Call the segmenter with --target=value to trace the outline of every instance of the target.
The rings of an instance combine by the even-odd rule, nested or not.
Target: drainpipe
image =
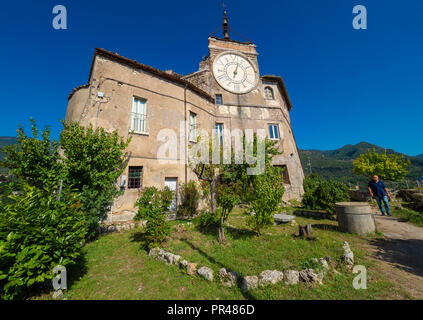
[[[99,99],[97,107],[96,116],[95,130],[93,131],[96,131],[98,123],[98,116],[101,103],[102,97],[103,99],[104,93],[99,91],[97,95]]]
[[[185,84],[184,93],[184,110],[185,128],[185,184],[187,184],[188,168],[188,144],[187,125],[187,84]]]

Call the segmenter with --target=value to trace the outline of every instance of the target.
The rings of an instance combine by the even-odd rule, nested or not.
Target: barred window
[[[143,167],[129,167],[128,182],[128,189],[138,189],[142,187],[142,177]]]

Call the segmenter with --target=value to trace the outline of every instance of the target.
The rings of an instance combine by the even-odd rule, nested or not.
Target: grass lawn
[[[231,216],[226,231],[227,242],[224,246],[217,243],[215,233],[200,232],[195,226],[179,221],[172,222],[174,230],[170,238],[162,246],[165,250],[181,255],[184,259],[212,268],[215,272],[215,281],[209,282],[196,276],[189,276],[177,267],[150,258],[142,243],[142,229],[106,235],[84,247],[84,257],[78,265],[68,269],[68,289],[65,295],[68,299],[222,299],[373,299],[408,298],[406,293],[378,275],[378,267],[363,248],[371,238],[362,237],[338,232],[335,221],[311,219],[297,217],[296,221],[300,224],[312,223],[316,240],[309,241],[293,237],[299,227],[288,225],[272,226],[259,238],[253,235],[246,225],[245,218],[238,207]],[[280,284],[257,289],[244,294],[238,286],[230,288],[222,287],[217,276],[218,270],[222,267],[235,271],[241,275],[256,275],[267,269],[274,270],[301,269],[312,266],[311,258],[326,256],[330,255],[341,274],[330,272],[325,276],[324,285],[312,287],[302,283],[290,287]],[[342,245],[344,240],[348,241],[355,255],[356,264],[364,265],[368,271],[367,290],[355,290],[351,284],[355,275],[346,270],[339,262],[343,252]],[[175,227],[179,224],[184,224],[185,228]]]
[[[401,209],[396,209],[392,210],[392,215],[395,217],[399,218],[401,221],[408,222],[420,227],[423,227],[423,214],[422,212],[418,212],[409,208],[404,207]]]

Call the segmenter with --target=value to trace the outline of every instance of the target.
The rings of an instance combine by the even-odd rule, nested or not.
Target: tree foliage
[[[185,217],[193,217],[197,214],[197,210],[199,205],[200,193],[195,182],[191,180],[186,184],[180,184],[180,191],[181,203],[178,208],[178,215]]]
[[[59,142],[50,140],[50,129],[47,127],[39,134],[34,120],[31,119],[32,137],[27,136],[22,127],[18,129],[18,144],[4,148],[5,158],[1,165],[9,168],[12,174],[17,177],[17,185],[22,195],[13,195],[11,190],[1,195],[0,234],[0,280],[3,290],[0,294],[5,298],[12,298],[20,295],[27,289],[52,277],[52,267],[58,264],[65,265],[73,263],[79,254],[82,241],[93,238],[100,221],[118,192],[115,182],[126,166],[127,155],[124,151],[130,142],[130,138],[125,140],[115,132],[109,133],[102,129],[85,128],[76,123],[63,123],[64,127]]]
[[[138,210],[134,218],[135,221],[146,220],[145,237],[146,243],[148,247],[155,247],[161,245],[170,232],[170,227],[168,222],[166,219],[166,214],[168,211],[175,193],[173,193],[167,186],[162,191],[154,187],[149,187],[144,190],[142,194],[138,199],[136,203]]]
[[[216,192],[217,203],[218,207],[217,217],[219,220],[219,227],[218,232],[219,230],[218,239],[220,243],[226,241],[223,227],[233,209],[240,201],[240,197],[237,182],[227,182],[218,184]]]
[[[90,238],[94,237],[99,221],[104,217],[110,204],[120,191],[115,184],[117,178],[121,175],[127,164],[128,155],[124,151],[127,147],[131,138],[125,139],[119,136],[117,132],[108,133],[102,127],[95,130],[90,126],[86,128],[76,123],[63,123],[63,129],[61,133],[59,142],[50,139],[50,130],[47,126],[42,132],[40,137],[35,121],[31,119],[32,137],[27,136],[22,127],[18,129],[18,144],[4,147],[5,159],[0,165],[7,167],[21,181],[40,188],[53,185],[60,185],[73,189],[81,195],[82,206],[90,232],[86,235]]]
[[[357,175],[363,175],[370,179],[374,175],[376,175],[383,180],[392,181],[402,181],[408,172],[407,169],[411,162],[402,155],[394,154],[388,154],[385,152],[377,153],[374,148],[371,152],[369,149],[366,153],[362,154],[354,161],[353,166],[353,172]]]
[[[0,296],[4,299],[10,299],[21,297],[29,292],[29,290],[53,277],[53,268],[57,265],[67,266],[75,263],[81,252],[81,246],[84,241],[87,229],[87,225],[81,207],[79,196],[75,193],[66,189],[61,190],[60,199],[55,189],[49,188],[41,189],[24,183],[22,193],[17,195],[11,193],[9,204],[0,207]]]
[[[312,174],[307,176],[304,180],[303,184],[304,188],[304,193],[302,203],[305,208],[315,210],[324,210],[328,212],[333,214],[335,211],[335,203],[340,202],[345,202],[350,200],[348,192],[348,187],[342,183],[334,180],[326,180],[322,178],[316,174]]]
[[[229,164],[198,164],[194,167],[194,171],[200,179],[206,182],[209,187],[211,202],[211,209],[212,213],[216,214],[216,218],[219,222],[218,235],[218,241],[225,242],[224,225],[233,209],[242,200],[246,201],[252,210],[256,211],[255,215],[250,217],[249,222],[259,236],[262,228],[273,224],[273,215],[277,210],[282,199],[284,188],[280,169],[273,166],[272,161],[274,156],[280,154],[274,141],[264,140],[264,158],[258,157],[258,140],[257,135],[255,135],[251,146],[247,146],[245,136],[243,140],[243,151],[248,147],[254,151],[252,155],[257,161],[254,167],[263,169],[261,174],[256,175],[252,174],[248,174],[248,169],[253,167],[244,160],[242,163],[236,163],[234,149],[231,150],[231,160]],[[221,148],[221,159],[223,151]]]
[[[120,191],[116,185],[116,180],[123,172],[127,165],[128,154],[124,152],[131,140],[131,137],[127,139],[120,137],[116,131],[110,133],[101,128],[94,130],[91,125],[87,128],[83,127],[74,121],[73,123],[63,123],[64,127],[60,136],[60,146],[63,153],[64,183],[77,190],[82,196],[82,200],[83,210],[90,227],[89,237],[92,238],[95,234],[99,222],[104,216],[114,198],[118,195]]]
[[[253,228],[257,235],[261,236],[261,229],[269,226],[274,223],[274,215],[278,209],[284,193],[284,186],[281,177],[281,171],[283,169],[271,166],[267,166],[266,171],[262,174],[255,177],[253,186],[250,191],[248,198],[250,207],[254,214],[249,217],[247,221],[249,225]]]
[[[41,134],[37,128],[35,120],[30,119],[31,125],[32,137],[28,136],[25,132],[23,127],[19,127],[17,131],[18,137],[18,143],[4,147],[2,151],[6,154],[3,161],[0,161],[0,166],[4,167],[9,169],[11,174],[15,175],[19,179],[29,184],[40,188],[48,184],[54,183],[59,181],[63,175],[63,168],[58,147],[58,142],[50,139],[50,133],[51,131],[49,127],[45,127]]]

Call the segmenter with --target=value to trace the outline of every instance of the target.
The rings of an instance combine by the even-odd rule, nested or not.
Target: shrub
[[[57,183],[62,180],[64,185],[70,186],[81,195],[83,210],[90,227],[88,237],[92,239],[99,223],[106,213],[111,204],[120,191],[115,184],[117,179],[123,172],[127,164],[128,154],[124,152],[132,138],[126,139],[119,136],[117,131],[110,133],[101,128],[94,130],[90,125],[87,129],[75,122],[71,123],[62,122],[64,127],[61,133],[59,142],[54,141],[50,139],[50,130],[47,126],[40,135],[33,119],[31,119],[33,137],[27,136],[21,127],[18,131],[18,144],[4,148],[5,160],[0,162],[1,166],[6,167],[21,181],[30,185],[40,188],[52,183]]]
[[[284,186],[281,177],[280,169],[272,166],[268,166],[263,174],[256,176],[254,185],[249,195],[249,205],[251,210],[255,212],[255,214],[248,217],[247,222],[254,230],[258,236],[261,234],[261,229],[268,226],[272,225],[274,221],[273,215],[279,208],[284,192]]]
[[[301,200],[300,202],[297,198],[294,198],[290,200],[289,201],[290,206],[294,208],[298,208],[302,206]]]
[[[209,229],[213,228],[214,229],[218,227],[219,225],[219,216],[210,212],[206,210],[205,210],[200,213],[197,223],[198,228],[203,229]]]
[[[88,229],[86,239],[90,240],[94,239],[98,234],[98,227],[102,220],[104,219],[111,204],[111,200],[115,197],[116,193],[116,189],[113,185],[100,191],[96,190],[92,190],[89,186],[84,186],[81,193],[81,202],[83,211],[87,225]]]
[[[10,203],[0,208],[0,293],[1,299],[11,299],[20,297],[26,294],[32,289],[48,280],[53,278],[52,270],[57,265],[67,266],[75,263],[81,251],[81,245],[84,240],[86,232],[86,225],[84,216],[80,208],[81,204],[76,194],[64,189],[61,193],[59,201],[55,189],[41,189],[24,184],[22,194],[18,195],[10,195]]]
[[[305,191],[303,199],[303,203],[304,207],[308,209],[319,210],[324,210],[331,214],[335,213],[335,203],[349,201],[350,199],[348,192],[348,187],[344,184],[340,182],[333,180],[325,180],[315,174],[313,174],[306,177],[304,181],[304,189]]]
[[[178,215],[180,216],[191,217],[196,216],[200,197],[199,191],[195,182],[191,180],[186,184],[182,184],[180,188],[181,203],[178,209]]]
[[[308,209],[315,209],[319,208],[317,195],[316,191],[319,186],[323,181],[323,177],[322,179],[318,174],[311,174],[307,176],[306,176],[303,182],[304,192],[303,198],[302,201],[303,206]]]
[[[145,239],[147,247],[155,247],[161,245],[170,232],[170,226],[166,219],[166,214],[171,204],[174,194],[167,186],[161,191],[154,187],[150,187],[145,189],[139,199],[137,200],[136,205],[138,207],[138,211],[134,218],[135,221],[146,220]]]
[[[83,209],[90,227],[88,235],[90,239],[95,235],[95,231],[100,222],[107,212],[115,197],[119,195],[120,191],[115,184],[117,179],[123,172],[127,164],[128,154],[124,151],[131,141],[131,137],[128,139],[121,138],[116,131],[110,133],[101,128],[94,130],[91,125],[86,128],[73,121],[73,123],[63,123],[64,127],[60,137],[60,143],[64,156],[62,160],[65,172],[65,176],[64,181],[73,187],[81,194]]]

